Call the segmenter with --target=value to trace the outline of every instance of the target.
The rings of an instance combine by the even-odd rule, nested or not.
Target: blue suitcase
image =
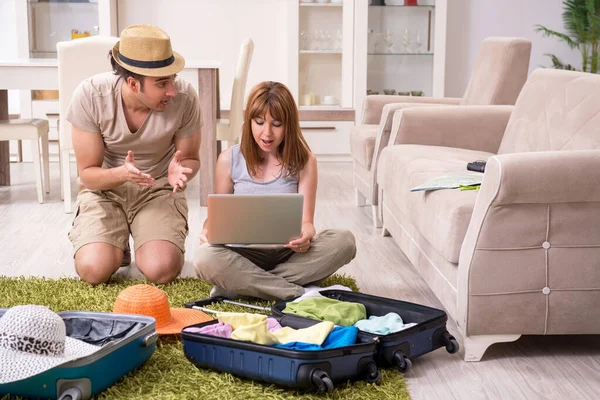
[[[363,340],[374,339],[378,340],[376,359],[378,366],[394,366],[401,372],[406,372],[412,365],[412,359],[442,347],[452,354],[459,350],[458,341],[446,330],[447,315],[444,311],[422,305],[354,292],[339,290],[325,290],[320,293],[329,298],[342,301],[361,303],[365,305],[367,316],[382,316],[392,312],[398,313],[405,323],[416,323],[416,325],[404,330],[386,335],[375,335],[371,333],[360,331],[359,336],[363,337]],[[293,299],[275,303],[272,307],[272,312],[275,317],[285,316],[288,320],[292,318],[302,320],[307,318],[283,313],[287,303]]]
[[[158,336],[155,331],[156,323],[154,318],[140,315],[131,315],[97,312],[70,311],[57,313],[65,322],[67,336],[93,344],[102,346],[101,350],[89,356],[63,364],[40,374],[23,380],[0,385],[0,397],[7,394],[29,398],[58,399],[65,400],[88,399],[106,389],[128,373],[145,362],[154,352]],[[0,309],[0,317],[4,315],[7,309]]]
[[[200,368],[209,368],[243,377],[289,387],[307,389],[315,388],[321,393],[331,392],[334,388],[334,384],[355,380],[365,379],[370,383],[380,383],[381,376],[374,359],[377,343],[373,337],[361,337],[359,343],[351,346],[315,351],[303,351],[286,349],[195,333],[186,332],[184,327],[182,334],[184,354],[193,364]],[[294,318],[283,315],[276,318],[282,326],[288,326],[298,329],[314,325],[318,321]],[[186,303],[186,307],[198,308],[209,312],[213,310],[204,308],[205,305],[224,300],[218,297]],[[195,325],[192,327],[202,327],[219,322],[215,320]],[[242,304],[225,300],[238,305]]]

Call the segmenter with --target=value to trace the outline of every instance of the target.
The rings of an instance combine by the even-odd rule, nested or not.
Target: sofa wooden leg
[[[488,347],[495,343],[515,341],[520,338],[521,334],[507,334],[505,335],[485,335],[469,336],[464,339],[464,345],[465,353],[464,360],[468,362],[475,362],[480,361]]]
[[[361,207],[365,206],[366,204],[366,197],[357,189],[355,189],[356,199],[356,206]]]
[[[384,237],[390,236],[390,233],[388,229],[384,226],[382,226],[381,236]]]
[[[382,226],[382,222],[380,218],[379,219],[378,205],[372,205],[372,212],[373,224],[375,228],[381,228]]]

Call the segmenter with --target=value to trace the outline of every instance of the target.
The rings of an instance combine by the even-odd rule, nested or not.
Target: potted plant
[[[564,0],[562,16],[566,33],[557,32],[540,25],[536,25],[536,32],[540,32],[546,37],[556,37],[567,44],[570,48],[580,50],[582,57],[582,72],[598,73],[599,64],[600,30],[600,0]],[[563,69],[576,70],[572,65],[562,63],[554,54],[545,54],[551,58],[554,68]]]

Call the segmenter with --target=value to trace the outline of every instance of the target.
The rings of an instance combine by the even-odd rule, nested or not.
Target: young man
[[[72,125],[72,138],[82,187],[77,198],[77,210],[69,237],[74,246],[76,271],[83,280],[93,284],[106,283],[122,264],[129,264],[129,235],[133,235],[136,265],[148,280],[158,284],[165,284],[176,278],[183,266],[185,239],[188,233],[187,217],[188,211],[184,190],[188,181],[194,177],[200,166],[199,155],[201,119],[197,94],[191,85],[175,75],[184,68],[184,59],[172,50],[169,36],[159,28],[149,25],[134,25],[125,29],[110,55],[113,72],[96,75],[82,82],[73,95],[67,116]]]

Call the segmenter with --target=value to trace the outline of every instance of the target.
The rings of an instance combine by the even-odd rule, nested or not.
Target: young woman
[[[214,285],[211,296],[235,297],[239,295],[262,298],[268,300],[289,298],[302,295],[307,290],[304,286],[316,283],[329,276],[353,259],[356,253],[355,239],[352,233],[346,230],[327,230],[316,233],[314,225],[314,215],[317,185],[317,163],[300,130],[298,112],[292,95],[286,86],[277,82],[263,82],[252,88],[245,111],[241,144],[233,146],[222,152],[218,158],[216,172],[216,194],[245,194],[300,193],[304,195],[302,235],[283,246],[252,245],[241,247],[232,247],[207,244],[206,220],[200,239],[201,245],[196,252],[194,266],[200,278]]]

